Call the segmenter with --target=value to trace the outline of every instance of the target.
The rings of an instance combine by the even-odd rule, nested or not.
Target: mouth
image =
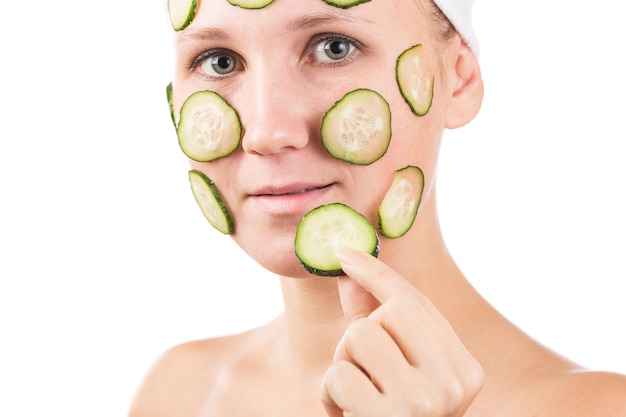
[[[307,186],[300,188],[297,186],[275,187],[270,187],[270,188],[261,190],[250,195],[253,197],[275,197],[295,195],[321,190],[331,187],[334,183],[324,185],[318,186]]]
[[[295,214],[302,215],[321,203],[321,199],[336,183],[329,183],[320,185],[304,185],[294,184],[283,186],[277,186],[265,187],[253,192],[249,196],[261,210],[273,215],[284,215]]]

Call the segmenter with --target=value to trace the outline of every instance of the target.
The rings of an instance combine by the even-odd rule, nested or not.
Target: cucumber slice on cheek
[[[191,170],[188,175],[193,195],[202,212],[211,225],[216,229],[225,234],[229,234],[233,232],[234,228],[234,224],[230,213],[213,181],[200,171],[196,170]]]
[[[382,157],[387,151],[391,138],[391,114],[389,104],[381,95],[374,91],[367,89],[358,89],[348,93],[333,106],[323,117],[321,129],[321,136],[323,145],[332,156],[338,159],[358,165],[369,165]]]
[[[415,219],[420,204],[424,186],[424,177],[421,169],[414,166],[408,166],[400,170],[396,171],[391,185],[384,198],[378,211],[379,219],[379,228],[382,235],[391,238],[397,238],[403,236],[411,227]]]
[[[193,20],[196,16],[199,2],[198,0],[168,0],[168,9],[170,20],[172,27],[175,31],[180,31],[186,28]]]
[[[174,111],[173,100],[173,87],[171,81],[166,87],[166,96],[170,114],[171,119],[174,126],[175,127],[176,127],[176,123]]]
[[[364,216],[348,206],[340,203],[333,203],[315,208],[305,215],[297,227],[295,242],[294,246],[296,255],[306,270],[313,274],[321,276],[339,276],[344,274],[336,254],[339,249],[346,248],[369,253],[375,256],[379,254],[379,239],[375,229]]]
[[[237,149],[241,141],[242,130],[239,117],[235,110],[220,96],[216,93],[211,91],[198,91],[188,97],[181,108],[179,124],[177,130],[179,144],[183,152],[190,158],[199,162],[209,162],[229,155]]]
[[[401,93],[405,100],[409,105],[414,114],[419,116],[423,116],[427,114],[431,106],[434,92],[434,74],[424,61],[424,50],[421,44],[417,44],[404,51],[398,58],[396,62],[396,78]]]

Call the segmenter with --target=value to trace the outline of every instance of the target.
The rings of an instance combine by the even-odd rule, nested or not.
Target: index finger
[[[438,313],[428,298],[404,278],[379,259],[366,253],[345,249],[337,253],[344,273],[373,295],[379,302],[383,303],[394,297],[410,295],[416,299],[431,316],[433,311]]]

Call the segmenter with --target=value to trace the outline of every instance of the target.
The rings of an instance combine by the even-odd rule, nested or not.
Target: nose
[[[316,131],[313,126],[314,114],[308,104],[310,94],[306,94],[302,81],[297,82],[295,73],[285,70],[281,71],[274,68],[264,67],[256,70],[249,70],[246,79],[242,84],[239,110],[243,126],[242,148],[246,153],[261,155],[277,154],[288,149],[304,149],[310,141],[310,134]]]

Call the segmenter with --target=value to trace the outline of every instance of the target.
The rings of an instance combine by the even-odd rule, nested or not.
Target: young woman
[[[342,8],[321,0],[276,0],[255,10],[223,0],[202,0],[189,25],[176,32],[176,67],[173,83],[173,113],[180,126],[182,104],[197,91],[216,92],[236,113],[241,125],[241,143],[232,153],[208,162],[191,161],[192,168],[212,179],[235,226],[231,238],[264,267],[280,275],[286,311],[263,327],[241,334],[183,344],[165,353],[144,381],[133,404],[130,417],[223,416],[573,416],[626,416],[626,377],[588,371],[535,342],[499,314],[472,288],[446,249],[437,218],[435,179],[439,146],[444,129],[455,129],[471,121],[480,109],[484,89],[477,59],[478,47],[471,28],[470,0],[372,0]],[[397,171],[408,166],[419,167],[424,179],[416,218],[403,236],[390,238],[381,233],[378,257],[347,249],[336,250],[344,276],[323,278],[307,271],[294,252],[295,232],[302,218],[315,207],[339,202],[364,215],[372,225],[378,225],[378,212]],[[322,142],[321,128],[325,115],[344,95],[357,90],[375,91],[389,105],[391,139],[385,152],[374,163],[356,164],[332,156]],[[424,108],[408,105],[397,66],[400,56],[420,44],[415,65],[430,75],[432,98]]]

